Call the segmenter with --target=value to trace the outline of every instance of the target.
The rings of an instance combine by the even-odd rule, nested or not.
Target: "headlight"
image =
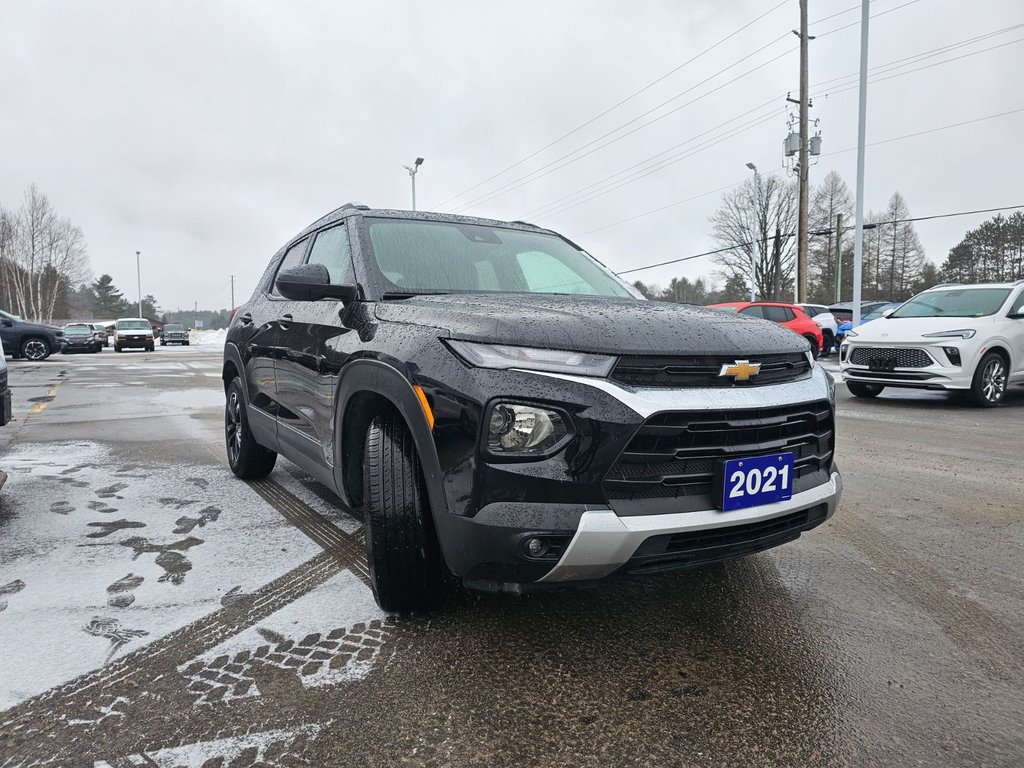
[[[826,371],[825,374],[827,390],[828,390],[828,399],[831,404],[835,405],[835,380],[831,373]]]
[[[528,457],[544,455],[559,447],[569,435],[569,428],[562,414],[550,409],[530,405],[506,403],[499,403],[492,408],[488,425],[487,448],[491,454]]]
[[[970,339],[976,335],[976,330],[972,329],[959,329],[947,331],[924,334],[921,336],[928,338],[955,338]]]
[[[516,346],[487,344],[448,340],[448,344],[459,357],[472,366],[493,369],[506,369],[517,368],[536,371],[546,371],[589,376],[606,377],[616,362],[616,358],[612,356],[585,353]]]

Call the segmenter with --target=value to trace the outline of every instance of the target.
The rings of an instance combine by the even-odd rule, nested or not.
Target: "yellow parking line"
[[[58,388],[58,384],[52,384],[46,396],[47,399],[38,403],[30,408],[28,412],[30,414],[37,414],[43,411],[54,398]]]

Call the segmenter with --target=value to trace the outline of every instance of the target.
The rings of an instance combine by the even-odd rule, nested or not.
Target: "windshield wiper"
[[[418,296],[443,295],[449,295],[449,292],[441,291],[401,291],[399,292],[385,292],[382,297],[383,300],[397,300],[406,299]]]

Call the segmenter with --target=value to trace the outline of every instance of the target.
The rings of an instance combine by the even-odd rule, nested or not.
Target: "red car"
[[[708,305],[709,307],[732,311],[750,317],[772,321],[791,329],[805,338],[811,345],[815,358],[822,352],[823,337],[821,329],[815,321],[807,315],[801,307],[791,304],[772,302],[730,302]]]

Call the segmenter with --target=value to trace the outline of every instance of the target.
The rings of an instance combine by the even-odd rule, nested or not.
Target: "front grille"
[[[641,426],[605,477],[604,488],[609,501],[619,514],[639,514],[644,512],[623,511],[615,500],[674,499],[673,505],[661,511],[682,511],[713,508],[712,496],[715,468],[722,460],[788,452],[794,452],[796,477],[794,492],[804,490],[828,479],[834,448],[833,415],[829,403],[820,401],[777,408],[668,412],[653,415]]]
[[[760,551],[798,538],[801,533],[817,526],[827,518],[827,505],[823,504],[775,518],[749,523],[697,531],[655,536],[648,539],[640,546],[623,569],[630,573],[652,572],[697,566]]]
[[[609,378],[627,385],[654,387],[720,387],[768,385],[798,380],[810,376],[811,364],[804,353],[794,353],[739,356],[761,365],[758,374],[745,381],[735,381],[732,377],[719,375],[723,365],[734,365],[737,361],[737,356],[710,355],[696,356],[621,356]]]
[[[855,347],[850,356],[850,364],[864,366],[870,366],[872,360],[885,361],[895,359],[895,367],[904,368],[925,368],[935,363],[923,349],[915,348],[895,348]]]

